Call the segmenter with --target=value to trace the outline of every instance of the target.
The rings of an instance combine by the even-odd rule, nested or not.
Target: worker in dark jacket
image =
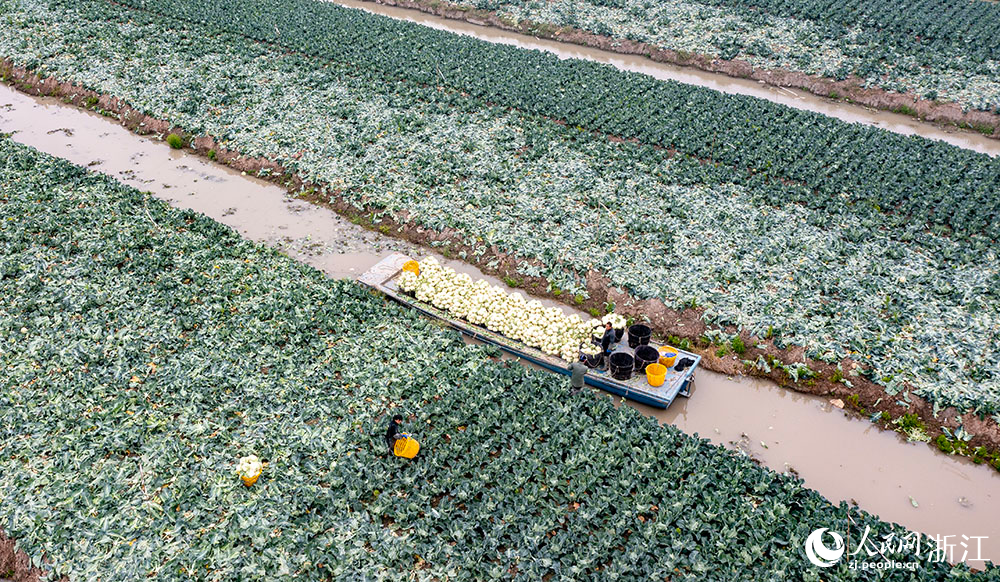
[[[403,417],[398,414],[393,416],[388,426],[385,436],[385,440],[390,454],[393,454],[396,441],[405,438],[400,431]]]
[[[616,335],[611,323],[607,322],[605,325],[605,331],[601,341],[603,357],[602,367],[607,368],[608,364],[608,360],[610,356],[612,347],[615,343]]]

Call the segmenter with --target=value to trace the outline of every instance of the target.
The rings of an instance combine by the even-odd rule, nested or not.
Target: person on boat
[[[400,431],[403,419],[401,415],[397,414],[392,417],[385,434],[385,439],[390,455],[394,453],[395,444],[397,440],[405,438]]]
[[[584,378],[588,369],[586,365],[579,361],[575,361],[566,368],[571,372],[571,380],[570,384],[571,388],[571,395],[576,393],[583,389],[585,382]]]
[[[602,337],[601,342],[603,357],[602,368],[607,368],[612,348],[615,343],[616,335],[611,323],[607,322],[605,325],[605,331]]]

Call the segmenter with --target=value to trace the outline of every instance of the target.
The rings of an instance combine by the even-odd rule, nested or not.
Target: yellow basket
[[[395,456],[411,459],[415,457],[420,450],[420,446],[417,440],[407,435],[405,438],[396,440],[394,447],[394,452]]]
[[[409,271],[414,273],[414,275],[420,275],[420,270],[419,263],[413,260],[409,260],[404,263],[402,270],[405,271]]]
[[[666,367],[661,364],[655,363],[651,363],[646,368],[647,382],[652,386],[657,387],[662,385],[665,381]]]
[[[256,475],[252,476],[240,476],[245,486],[249,487],[255,484],[260,476],[260,472]]]
[[[672,367],[676,361],[677,353],[677,349],[667,346],[661,346],[658,351],[660,355],[658,362],[668,369]]]

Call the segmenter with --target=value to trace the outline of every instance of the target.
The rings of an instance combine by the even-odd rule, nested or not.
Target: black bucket
[[[618,380],[627,380],[631,377],[634,365],[634,359],[632,355],[622,352],[617,352],[610,355],[609,368],[612,377]]]
[[[641,345],[648,345],[650,340],[651,333],[651,329],[649,326],[642,324],[636,324],[628,327],[628,333],[629,337],[628,341],[629,345],[633,349]]]
[[[616,329],[614,330],[615,334],[615,339],[616,343],[621,341],[624,334],[625,328],[620,328],[622,329]]]
[[[659,358],[659,352],[654,348],[647,345],[640,345],[635,349],[634,366],[637,373],[644,372],[647,365],[657,362]]]
[[[603,354],[599,353],[593,355],[581,353],[583,363],[590,368],[596,368],[601,365],[602,355]]]

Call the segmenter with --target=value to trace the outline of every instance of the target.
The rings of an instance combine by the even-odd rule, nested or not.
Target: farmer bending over
[[[566,368],[571,372],[571,383],[570,381],[571,390],[570,394],[575,394],[583,389],[585,382],[584,378],[588,368],[584,364],[579,361],[575,361]]]
[[[402,423],[403,417],[397,414],[392,417],[386,432],[385,439],[390,454],[393,454],[396,441],[405,438],[400,432],[400,428]]]

